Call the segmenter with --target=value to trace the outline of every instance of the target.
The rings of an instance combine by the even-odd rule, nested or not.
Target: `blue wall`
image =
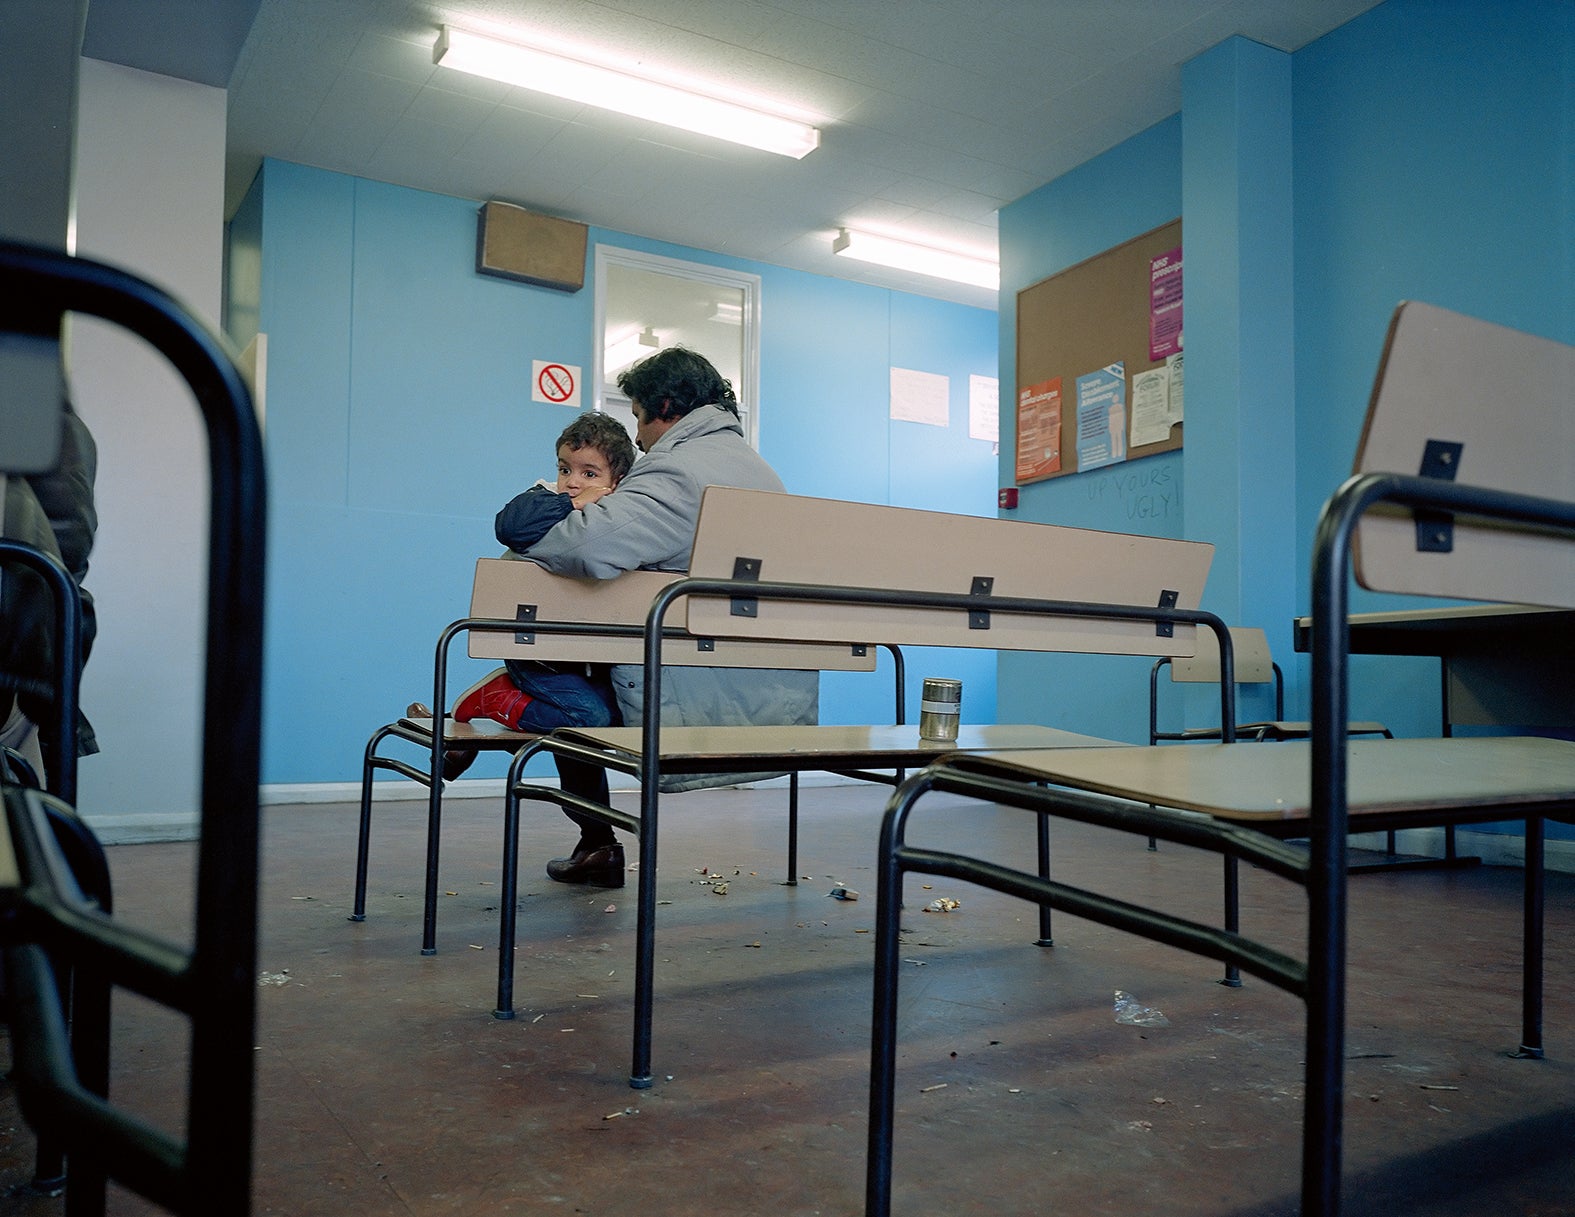
[[[1348,470],[1388,314],[1399,299],[1418,298],[1570,342],[1575,334],[1575,6],[1530,0],[1391,0],[1290,56],[1235,38],[1184,66],[1182,111],[1001,211],[1002,309],[998,315],[593,229],[591,240],[758,273],[764,281],[761,447],[794,492],[987,514],[1015,466],[1009,408],[998,452],[966,436],[968,374],[998,375],[1008,405],[1015,393],[1015,295],[1025,287],[1186,212],[1189,376],[1187,443],[1183,451],[1023,487],[1017,519],[1211,540],[1218,548],[1206,606],[1267,630],[1291,681],[1290,713],[1304,712],[1305,661],[1289,652],[1289,617],[1306,606],[1310,535],[1322,500]],[[423,691],[432,637],[462,611],[474,556],[491,551],[494,508],[536,475],[564,412],[528,402],[531,359],[549,357],[591,366],[592,298],[477,277],[472,271],[475,204],[270,161],[232,227],[231,333],[244,344],[256,324],[270,333],[268,441],[273,500],[264,766],[270,783],[351,779],[368,729]],[[1038,721],[1118,738],[1144,738],[1147,662],[961,654],[917,657],[917,672],[963,676],[973,717]],[[1358,659],[1352,709],[1416,735],[1437,727],[1437,675],[1425,660]],[[893,364],[950,376],[952,425],[944,430],[888,420],[888,370]],[[825,678],[826,722],[883,716],[883,680]]]
[[[1575,337],[1575,4],[1520,0],[1392,0],[1300,52],[1295,58],[1297,438],[1297,575],[1305,603],[1313,526],[1327,492],[1348,474],[1389,314],[1401,299],[1421,300],[1570,343]],[[1437,668],[1433,661],[1358,657],[1353,663],[1352,712],[1421,735],[1434,729],[1439,715]],[[1356,610],[1416,605],[1358,591]],[[1575,837],[1569,826],[1549,825],[1549,837]]]
[[[1213,541],[1218,549],[1206,607],[1265,628],[1292,681],[1288,713],[1305,713],[1306,659],[1288,653],[1290,614],[1306,610],[1311,535],[1324,498],[1349,472],[1389,315],[1399,301],[1412,297],[1571,343],[1575,330],[1575,5],[1534,0],[1391,0],[1290,56],[1236,38],[1199,56],[1183,68],[1183,112],[1002,210],[1001,396],[1014,393],[1012,292],[1185,212],[1188,378],[1186,446],[1181,453],[1137,463],[1132,474],[1153,465],[1180,491],[1184,466],[1193,500],[1180,520],[1124,519],[1107,470],[1025,487],[1019,516],[1040,521],[1180,535]],[[1404,735],[1437,733],[1438,674],[1434,661],[1356,657],[1352,712],[1386,721]],[[1055,660],[1032,666],[1002,656],[999,715],[1059,723],[1061,696],[1081,706],[1100,685]],[[1106,724],[1085,728],[1121,738],[1139,738],[1147,701],[1119,680]],[[1010,423],[1003,421],[1001,484],[1011,479]],[[1357,610],[1389,607],[1392,602],[1358,591]]]
[[[477,204],[270,160],[231,227],[232,265],[261,267],[231,281],[231,336],[244,344],[259,325],[269,338],[266,432],[271,501],[263,768],[268,784],[356,780],[367,736],[415,699],[429,700],[433,643],[442,627],[466,613],[474,558],[498,553],[491,522],[499,505],[552,468],[552,444],[570,412],[529,400],[533,359],[592,365],[593,292],[567,293],[481,276],[473,271]],[[968,376],[996,374],[996,314],[592,229],[591,241],[754,273],[762,277],[761,448],[792,492],[978,514],[994,512],[994,445],[968,438]],[[952,425],[940,428],[888,419],[889,370],[892,365],[949,376]],[[822,721],[890,721],[890,683],[885,673],[827,676],[823,688]],[[995,702],[995,657],[982,653],[912,654],[910,673],[961,676],[974,721],[991,721]],[[478,762],[477,776],[502,773],[503,757]],[[917,681],[908,713],[916,718]]]
[[[1000,333],[1002,403],[1015,401],[1016,295],[1024,288],[1142,233],[1170,222],[1182,214],[1180,116],[1159,124],[1009,206],[1000,213],[1001,298]],[[1108,738],[1146,742],[1148,659],[1003,653],[998,661],[999,720],[1035,722]],[[1021,487],[1018,509],[1000,514],[1027,521],[1171,537],[1183,537],[1183,453],[1171,452]],[[1002,486],[1012,486],[1015,472],[1015,437],[1009,408],[1003,410],[999,474]]]
[[[1575,5],[1532,0],[1392,0],[1305,49],[1294,58],[1298,395],[1298,565],[1306,582],[1312,521],[1329,489],[1348,473],[1389,314],[1401,299],[1422,300],[1566,342],[1575,338]]]

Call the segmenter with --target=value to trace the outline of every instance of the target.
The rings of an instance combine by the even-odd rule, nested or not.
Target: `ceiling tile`
[[[1233,34],[1291,51],[1375,6],[1372,0],[606,0],[94,0],[90,16],[96,57],[133,65],[149,29],[173,19],[189,36],[165,40],[189,61],[156,69],[195,80],[216,32],[250,24],[242,46],[231,36],[226,207],[237,207],[263,156],[271,156],[466,198],[501,197],[614,230],[972,304],[993,303],[982,291],[832,258],[829,235],[838,224],[864,222],[966,246],[994,242],[997,209],[1178,110],[1182,63]],[[432,66],[430,49],[442,23],[533,33],[621,55],[646,75],[729,86],[813,112],[822,130],[822,147],[795,162]]]

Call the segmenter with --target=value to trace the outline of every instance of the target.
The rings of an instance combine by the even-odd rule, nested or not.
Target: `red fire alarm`
[[[1001,488],[998,493],[998,506],[1003,509],[1016,509],[1018,505],[1018,487]]]

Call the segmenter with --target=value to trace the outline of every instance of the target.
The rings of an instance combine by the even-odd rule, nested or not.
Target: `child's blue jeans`
[[[519,729],[530,732],[545,733],[560,727],[607,727],[620,721],[607,665],[557,665],[533,661],[508,660],[505,664],[516,686],[534,698],[520,716]]]

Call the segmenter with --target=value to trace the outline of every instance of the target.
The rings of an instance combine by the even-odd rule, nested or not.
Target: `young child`
[[[464,692],[451,713],[457,722],[488,718],[512,729],[544,733],[563,726],[597,727],[611,725],[617,712],[607,665],[511,660]],[[624,426],[606,413],[588,412],[574,419],[557,440],[558,473],[555,485],[542,480],[509,502],[496,517],[496,536],[512,550],[522,555],[573,510],[582,510],[613,490],[635,461],[635,448]],[[445,754],[444,777],[451,780],[467,769],[477,753],[457,750]]]
[[[498,540],[516,553],[523,554],[572,511],[586,507],[612,491],[632,465],[636,455],[633,442],[624,426],[606,413],[590,412],[578,416],[562,433],[557,442],[558,473],[555,485],[543,479],[508,503],[497,515],[494,529]]]

